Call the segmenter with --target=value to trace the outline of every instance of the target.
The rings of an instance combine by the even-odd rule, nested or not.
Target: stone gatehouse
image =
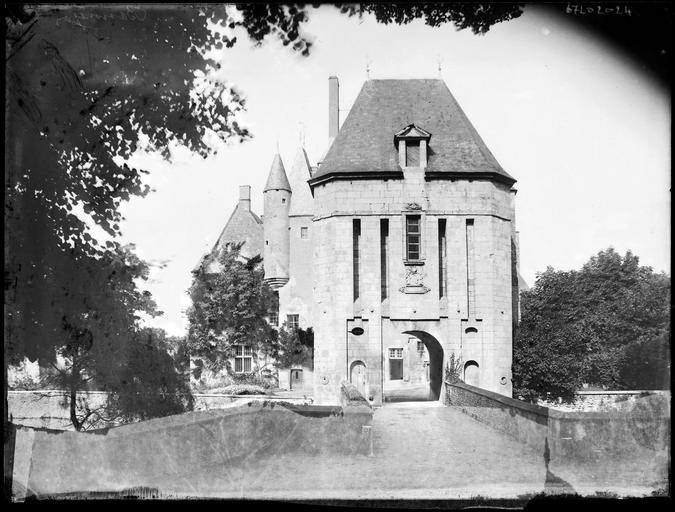
[[[312,390],[316,403],[336,403],[341,380],[351,380],[374,405],[380,404],[392,390],[427,385],[430,399],[438,399],[443,393],[443,371],[451,354],[460,359],[465,382],[511,397],[512,328],[518,317],[519,255],[515,216],[515,181],[495,159],[441,79],[366,80],[342,127],[339,121],[339,79],[329,77],[329,149],[316,166],[311,165],[304,149],[300,147],[288,174],[280,156],[275,154],[265,189],[262,221],[250,211],[250,186],[241,187],[241,200],[218,242],[245,241],[249,251],[263,251],[266,280],[279,294],[279,315],[271,321],[315,330]]]

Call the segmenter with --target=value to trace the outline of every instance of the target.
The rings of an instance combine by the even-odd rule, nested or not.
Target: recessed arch
[[[464,382],[467,384],[478,387],[479,385],[479,364],[474,360],[470,360],[465,363],[464,368]]]

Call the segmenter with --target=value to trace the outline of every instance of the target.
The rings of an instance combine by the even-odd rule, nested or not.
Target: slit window
[[[438,224],[438,236],[439,258],[439,297],[441,298],[447,295],[447,253],[446,230],[446,219],[439,219]]]
[[[381,300],[385,300],[388,296],[388,277],[387,260],[388,254],[387,254],[389,235],[389,223],[388,219],[380,219],[380,254],[381,276]]]
[[[406,216],[406,260],[420,260],[421,234],[420,216]]]
[[[360,219],[354,219],[353,222],[353,298],[355,302],[359,297],[359,277],[360,255],[359,248],[361,233],[361,223]]]

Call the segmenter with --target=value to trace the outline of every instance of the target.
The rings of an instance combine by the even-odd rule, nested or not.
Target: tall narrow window
[[[388,219],[380,219],[380,248],[381,278],[381,300],[385,300],[388,296],[388,270],[387,266],[389,233],[389,223]]]
[[[420,216],[406,216],[406,260],[420,260],[421,227],[420,222]]]
[[[447,254],[446,231],[446,219],[438,219],[438,236],[439,258],[439,297],[441,298],[447,296]]]
[[[467,279],[467,314],[470,319],[471,315],[475,315],[475,287],[474,264],[474,219],[466,219],[466,257]]]
[[[355,302],[359,297],[359,267],[360,259],[359,248],[361,233],[361,223],[360,219],[354,219],[353,222],[353,297]]]

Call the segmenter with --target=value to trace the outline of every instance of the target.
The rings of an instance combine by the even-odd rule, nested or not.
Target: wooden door
[[[303,389],[303,369],[291,369],[290,389],[292,390]]]
[[[367,379],[365,363],[358,361],[352,365],[351,373],[350,377],[350,381],[358,390],[365,398],[366,395]]]

